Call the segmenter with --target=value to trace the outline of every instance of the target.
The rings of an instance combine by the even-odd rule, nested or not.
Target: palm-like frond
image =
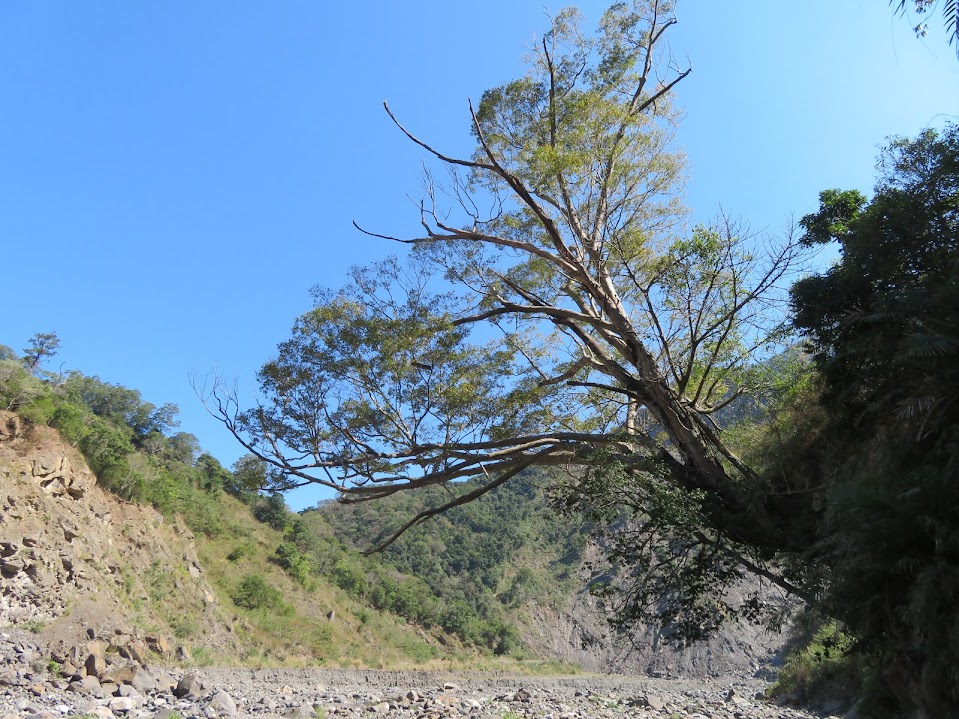
[[[956,54],[959,55],[959,2],[956,0],[945,0],[942,11],[945,26],[951,46],[955,40]]]
[[[938,9],[941,13],[949,44],[954,46],[959,57],[959,0],[890,0],[889,4],[894,7],[894,12],[902,17],[909,12],[909,6],[913,6],[916,15],[924,15],[928,11],[934,11]],[[921,37],[926,35],[928,24],[924,21],[920,21],[913,28],[916,34]]]

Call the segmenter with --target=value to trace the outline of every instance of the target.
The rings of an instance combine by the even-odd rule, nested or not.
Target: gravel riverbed
[[[778,706],[760,699],[764,683],[744,677],[711,680],[646,678],[612,675],[528,676],[503,673],[378,671],[368,670],[205,668],[190,670],[120,663],[99,673],[99,678],[83,671],[67,677],[50,666],[41,649],[11,635],[0,635],[0,719],[58,719],[65,717],[151,719],[206,719],[243,717],[304,719],[343,718],[466,719],[807,719],[830,716]]]

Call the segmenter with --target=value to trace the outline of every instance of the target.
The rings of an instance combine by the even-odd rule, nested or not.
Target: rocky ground
[[[172,719],[255,717],[262,718],[321,719],[325,717],[402,717],[406,719],[452,719],[456,718],[539,719],[633,718],[638,719],[798,719],[829,716],[771,704],[758,698],[763,683],[744,677],[722,680],[662,679],[616,676],[530,677],[497,673],[431,673],[343,670],[236,669],[218,668],[187,670],[156,666],[136,654],[135,641],[95,637],[66,651],[39,646],[29,633],[0,631],[0,719],[58,719],[62,717]]]

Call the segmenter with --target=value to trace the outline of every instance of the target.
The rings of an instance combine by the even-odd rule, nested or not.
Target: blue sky
[[[384,98],[409,128],[451,154],[470,152],[467,100],[522,73],[524,47],[547,27],[546,10],[557,10],[561,3],[517,2],[320,3],[315,0],[164,2],[0,2],[0,250],[4,303],[0,321],[0,342],[20,351],[34,332],[57,331],[63,347],[52,368],[74,369],[139,390],[149,402],[179,404],[183,426],[228,467],[243,452],[221,426],[206,415],[190,386],[190,375],[217,371],[250,398],[256,372],[309,304],[311,285],[340,286],[346,267],[384,257],[398,248],[358,234],[350,222],[396,234],[415,228],[421,154],[401,137],[380,108]],[[722,208],[772,232],[817,207],[818,191],[830,187],[871,189],[877,150],[888,135],[909,134],[959,118],[959,64],[934,21],[930,38],[921,43],[883,0],[739,0],[680,0],[672,50],[694,68],[677,93],[686,116],[678,137],[689,157],[688,205],[703,220]],[[592,27],[607,3],[591,1],[579,5]],[[315,502],[320,495],[303,491],[289,500],[295,508]]]

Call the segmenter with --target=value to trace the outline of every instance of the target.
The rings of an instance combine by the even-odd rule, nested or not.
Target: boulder
[[[179,698],[190,698],[195,699],[201,697],[203,690],[203,686],[196,674],[191,672],[183,676],[174,690],[174,695]]]
[[[87,676],[93,676],[99,678],[103,676],[106,670],[106,662],[103,654],[95,653],[90,653],[84,663]]]
[[[221,689],[215,693],[209,704],[209,708],[218,716],[234,717],[239,713],[235,701],[228,693]]]
[[[166,657],[170,656],[173,652],[174,648],[169,639],[169,638],[161,634],[154,635],[147,635],[146,640],[148,648],[161,656]]]

